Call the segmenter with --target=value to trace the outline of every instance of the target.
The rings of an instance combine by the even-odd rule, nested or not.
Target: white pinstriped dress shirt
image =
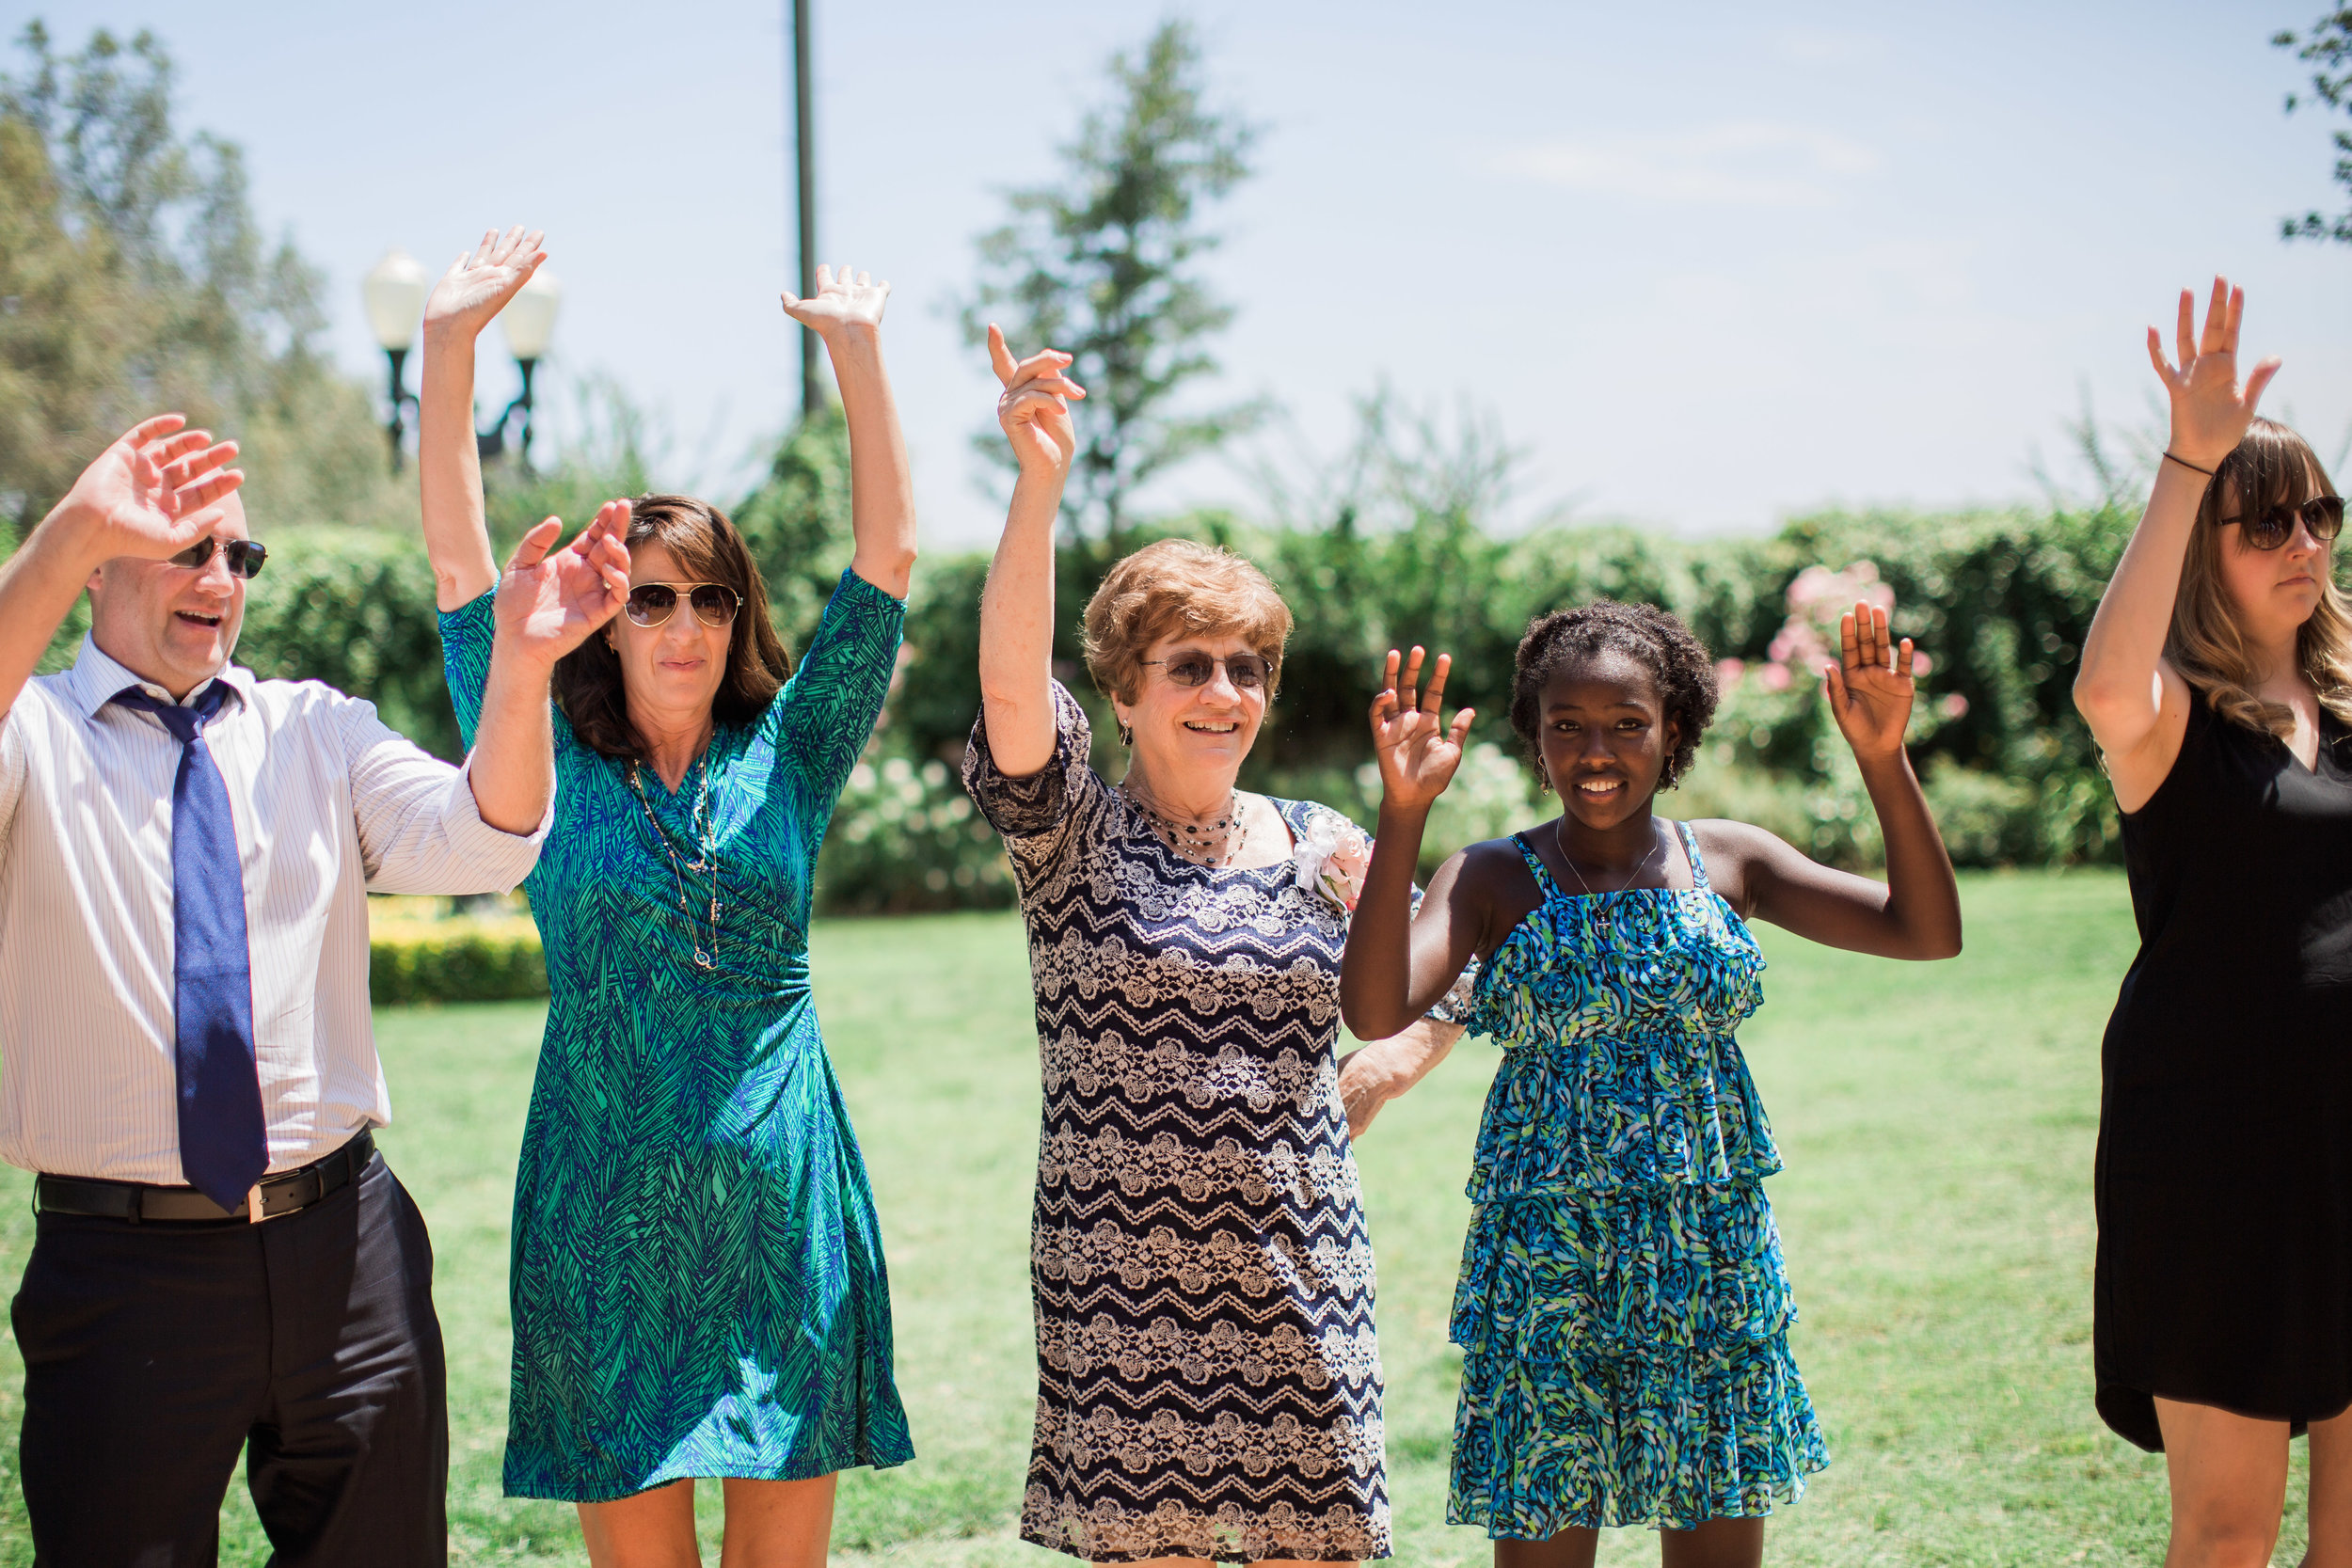
[[[172,789],[183,749],[157,717],[109,702],[124,687],[143,684],[87,638],[72,670],[30,681],[0,725],[0,1158],[28,1170],[149,1183],[181,1184],[175,1071]],[[370,1022],[368,893],[459,894],[509,890],[532,870],[547,823],[530,837],[505,833],[483,822],[464,770],[432,757],[381,722],[373,705],[315,682],[264,681],[231,664],[220,675],[236,693],[205,730],[227,786],[242,867],[251,963],[255,1040],[272,1172],[310,1164],[391,1114]]]

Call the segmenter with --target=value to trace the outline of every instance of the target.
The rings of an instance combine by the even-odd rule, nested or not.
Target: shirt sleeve
[[[461,895],[505,892],[519,884],[532,871],[553,816],[553,800],[536,829],[528,835],[508,834],[482,820],[469,780],[470,760],[458,768],[434,757],[382,722],[372,703],[336,693],[330,694],[348,768],[355,821],[369,891],[392,894]]]
[[[0,864],[5,864],[15,813],[24,793],[28,775],[28,707],[37,699],[28,683],[10,710],[0,718]]]
[[[905,604],[850,572],[845,571],[796,670],[773,702],[762,724],[773,730],[779,764],[789,764],[795,778],[801,820],[817,841],[880,717],[895,671],[904,628]]]
[[[444,675],[464,746],[473,748],[485,690],[495,635],[494,602],[495,585],[458,609],[439,613],[438,626],[443,651]]]
[[[985,711],[976,720],[961,769],[965,786],[984,818],[1004,837],[1016,868],[1024,877],[1056,858],[1067,847],[1083,809],[1108,789],[1090,766],[1091,728],[1083,707],[1058,680],[1049,687],[1057,723],[1053,756],[1039,770],[1025,777],[1009,777],[996,766],[988,739]]]

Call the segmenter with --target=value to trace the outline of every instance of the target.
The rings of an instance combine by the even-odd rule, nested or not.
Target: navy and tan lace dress
[[[1469,1195],[1474,1202],[1450,1332],[1466,1355],[1455,1429],[1449,1522],[1484,1525],[1494,1538],[1541,1541],[1565,1528],[1643,1524],[1683,1529],[1711,1518],[1760,1515],[1802,1495],[1805,1477],[1827,1465],[1820,1431],[1786,1339],[1796,1315],[1763,1180],[1782,1167],[1733,1031],[1760,1005],[1763,958],[1746,924],[1709,886],[1694,836],[1678,823],[1694,887],[1566,896],[1523,835],[1516,839],[1544,899],[1500,944],[1475,985],[1468,1025],[1505,1047],[1484,1115]]]
[[[1074,699],[1057,684],[1057,753],[1038,774],[1010,780],[993,767],[983,721],[975,730],[963,770],[968,789],[1008,843],[1026,919],[1044,1094],[1032,1245],[1040,1395],[1020,1531],[1030,1542],[1098,1562],[1169,1557],[1358,1560],[1390,1554],[1372,1251],[1334,1071],[1339,969],[1347,916],[1293,864],[1215,870],[1175,857],[1129,800],[1089,767],[1089,723]],[[1275,801],[1298,844],[1355,830],[1320,804]]]

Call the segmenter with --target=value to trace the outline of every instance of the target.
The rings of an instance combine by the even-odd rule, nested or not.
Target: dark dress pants
[[[414,1568],[446,1563],[447,1416],[443,1345],[431,1297],[432,1253],[421,1215],[378,1154],[356,1181],[304,1210],[259,1224],[172,1225],[43,1213],[11,1318],[25,1368],[21,1470],[38,1563],[68,1568],[189,1568],[216,1562],[219,1510],[240,1449],[246,1450],[248,1487],[280,1568]]]

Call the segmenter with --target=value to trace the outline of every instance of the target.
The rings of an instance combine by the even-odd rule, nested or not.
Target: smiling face
[[[734,626],[710,626],[696,614],[682,593],[666,622],[652,627],[637,626],[626,611],[608,623],[608,634],[621,667],[623,688],[631,715],[648,732],[668,733],[697,728],[709,714],[725,673]],[[696,579],[660,541],[644,540],[631,547],[631,583],[681,583]]]
[[[1678,727],[1665,717],[1657,681],[1645,665],[1623,652],[1606,648],[1563,666],[1543,687],[1538,710],[1538,743],[1543,766],[1567,814],[1587,829],[1609,830],[1648,812],[1666,763],[1679,738]]]
[[[1212,680],[1200,687],[1184,687],[1168,676],[1165,661],[1180,652],[1200,651],[1217,659],[1260,653],[1239,636],[1182,633],[1157,641],[1144,651],[1132,703],[1113,698],[1120,721],[1132,728],[1134,755],[1156,787],[1172,800],[1220,795],[1229,790],[1263,721],[1269,698],[1266,689],[1235,687],[1224,663],[1218,663]]]
[[[200,568],[127,557],[106,561],[89,579],[92,639],[102,650],[137,676],[167,689],[179,700],[227,664],[239,636],[246,601],[246,580],[230,572],[223,552],[216,548]],[[240,498],[232,494],[222,503],[223,514],[211,534],[220,543],[250,537]]]

